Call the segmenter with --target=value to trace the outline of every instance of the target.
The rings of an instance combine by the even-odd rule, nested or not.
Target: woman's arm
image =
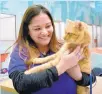
[[[77,65],[72,68],[68,70],[67,71],[68,75],[69,75],[74,79],[77,84],[82,86],[86,86],[90,85],[90,75],[84,72],[81,72],[80,69],[79,65]],[[96,76],[92,74],[92,82],[94,83],[96,80]]]
[[[71,68],[66,71],[68,74],[69,75],[75,80],[78,81],[82,79],[82,75],[79,65],[77,63],[77,65]]]
[[[8,73],[10,78],[12,79],[13,85],[16,90],[19,94],[30,94],[31,92],[35,92],[41,89],[46,87],[50,87],[53,83],[54,81],[58,80],[58,72],[56,68],[57,67],[53,67],[46,70],[38,73],[34,73],[26,75],[24,72],[28,69],[27,65],[25,64],[24,60],[26,60],[27,56],[26,57],[25,52],[20,53],[20,56],[19,53],[19,46],[16,46],[13,51],[10,58],[9,68]]]
[[[45,71],[39,73],[35,73],[29,74],[28,75],[24,74],[24,72],[23,71],[19,71],[17,70],[11,73],[9,76],[12,80],[13,82],[14,87],[18,93],[23,94],[30,94],[31,92],[35,92],[43,88],[50,87],[53,83],[54,81],[58,80],[58,73],[56,69],[56,67],[51,67],[53,68],[48,69]]]
[[[57,67],[54,67],[47,69],[44,71],[37,73],[25,74],[25,72],[27,69],[27,68],[26,64],[25,64],[23,59],[20,58],[18,48],[16,47],[13,52],[11,56],[9,67],[9,72],[8,70],[9,76],[12,79],[14,88],[21,94],[30,94],[31,92],[35,92],[43,88],[50,87],[53,83],[55,81],[58,79],[58,76],[65,72],[68,68],[69,69],[74,66],[77,65],[77,62],[78,60],[74,58],[76,58],[76,56],[74,55],[76,51],[74,51],[71,55],[67,54],[64,54],[62,59],[60,61],[56,66]],[[75,60],[75,61],[73,61],[73,57]],[[23,56],[25,59],[24,55]],[[70,63],[71,62],[73,63]]]

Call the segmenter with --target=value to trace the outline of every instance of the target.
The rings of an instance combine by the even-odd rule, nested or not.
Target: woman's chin
[[[50,43],[48,42],[41,42],[40,44],[43,46],[46,46]]]

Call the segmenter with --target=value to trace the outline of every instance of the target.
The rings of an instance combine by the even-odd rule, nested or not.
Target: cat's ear
[[[73,23],[73,21],[68,19],[66,21],[67,24],[72,23]]]
[[[74,22],[68,19],[66,21],[65,30],[65,34],[69,33],[71,30],[70,29],[73,23]]]
[[[82,29],[83,31],[84,27],[82,23],[83,22],[77,21],[75,23],[75,28],[76,28],[81,31]]]

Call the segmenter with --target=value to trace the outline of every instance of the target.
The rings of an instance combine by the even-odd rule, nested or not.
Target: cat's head
[[[65,29],[65,33],[64,40],[68,43],[80,45],[81,44],[85,45],[89,45],[89,44],[91,40],[90,33],[89,35],[88,29],[88,25],[86,23],[78,21],[75,21],[67,20],[67,24]]]

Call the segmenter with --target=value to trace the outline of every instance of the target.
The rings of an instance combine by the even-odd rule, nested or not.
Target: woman
[[[15,44],[16,44],[12,53],[11,56],[9,67],[9,77],[12,79],[15,90],[21,94],[76,94],[76,84],[82,85],[86,86],[89,85],[89,75],[85,73],[81,73],[80,69],[77,63],[78,63],[79,60],[83,58],[82,53],[82,52],[80,49],[80,47],[78,47],[70,54],[69,55],[68,51],[63,54],[59,63],[55,66],[44,71],[38,73],[26,74],[27,71],[32,69],[36,66],[39,66],[37,65],[33,65],[33,64],[28,66],[25,62],[31,58],[38,57],[44,57],[52,54],[58,51],[59,47],[59,44],[56,38],[55,31],[54,23],[50,13],[49,12],[46,8],[40,5],[36,5],[29,7],[26,11],[23,17],[22,22],[21,24],[18,38]],[[70,69],[72,70],[75,77],[76,77],[75,80],[73,79],[66,73],[64,72],[68,69]],[[78,52],[81,55],[79,56],[78,57]],[[96,79],[93,79],[93,83],[95,80]],[[93,78],[95,78],[94,75]]]

